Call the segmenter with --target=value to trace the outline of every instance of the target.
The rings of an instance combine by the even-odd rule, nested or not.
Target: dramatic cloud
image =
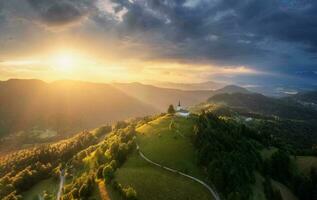
[[[33,9],[34,7],[34,11],[38,13],[40,18],[46,23],[50,25],[62,25],[74,22],[87,15],[92,8],[95,2],[94,0],[39,0],[27,0]]]
[[[129,1],[120,0],[122,1],[113,1],[117,13],[126,8],[125,16],[122,16],[122,22],[115,24],[121,35],[136,38],[142,34],[142,40],[136,40],[140,43],[144,42],[150,45],[163,45],[165,49],[167,44],[171,44],[173,51],[158,49],[156,56],[163,58],[171,58],[197,61],[198,60],[208,61],[222,65],[251,65],[270,68],[279,67],[283,70],[284,64],[289,64],[292,59],[293,49],[304,52],[304,59],[310,59],[312,63],[316,61],[313,54],[317,47],[316,39],[317,15],[315,14],[317,10],[317,3],[313,1],[288,1],[266,0],[268,1],[244,0],[240,1],[228,0],[224,1],[218,0],[208,0],[166,1],[150,0],[146,1],[142,0]],[[288,46],[288,49],[284,49],[282,54],[275,51],[275,46]]]
[[[315,76],[317,60],[317,1],[313,0],[197,0],[26,0],[29,7],[20,5],[22,12],[13,12],[20,6],[15,0],[0,5],[0,22],[5,20],[1,8],[12,15],[19,15],[16,13],[24,13],[23,18],[31,21],[38,20],[47,26],[59,27],[75,23],[78,26],[72,26],[65,31],[77,34],[82,37],[91,37],[102,40],[116,40],[116,46],[131,52],[132,55],[145,60],[158,60],[189,64],[194,68],[203,65],[217,66],[221,69],[230,66],[246,66],[256,71],[262,71],[268,74],[280,74],[312,81]],[[128,57],[122,50],[122,56]],[[84,23],[76,23],[85,19]]]

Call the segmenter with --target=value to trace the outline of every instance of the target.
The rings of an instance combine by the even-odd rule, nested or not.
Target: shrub
[[[129,186],[125,188],[123,188],[123,192],[124,196],[127,200],[135,200],[137,199],[137,195],[136,191],[131,187]]]
[[[168,114],[174,114],[175,112],[174,106],[171,104],[170,106],[169,104],[168,111],[167,109]]]
[[[110,164],[108,165],[103,168],[103,174],[104,178],[106,181],[107,182],[111,181],[112,177],[113,179],[114,174],[114,170]]]

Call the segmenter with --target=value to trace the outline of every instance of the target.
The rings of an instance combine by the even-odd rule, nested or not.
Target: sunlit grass
[[[197,156],[193,145],[191,139],[193,132],[193,128],[194,124],[193,120],[189,118],[177,117],[173,117],[167,115],[159,118],[142,126],[137,129],[138,134],[137,136],[137,140],[143,153],[152,160],[161,164],[184,172],[199,178],[205,178],[201,170],[197,165]],[[171,129],[171,121],[173,124]]]
[[[118,169],[115,176],[117,181],[125,186],[132,186],[137,192],[139,200],[153,200],[172,199],[176,200],[181,199],[191,199],[208,200],[212,199],[212,198],[208,190],[201,185],[187,178],[167,171],[158,167],[152,165],[143,160],[139,155],[135,152],[126,162],[122,167]]]

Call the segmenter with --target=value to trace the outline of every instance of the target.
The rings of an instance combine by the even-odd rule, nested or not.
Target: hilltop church
[[[176,113],[175,113],[177,116],[188,117],[190,113],[190,112],[182,107],[180,102],[179,100],[178,106],[176,108]]]

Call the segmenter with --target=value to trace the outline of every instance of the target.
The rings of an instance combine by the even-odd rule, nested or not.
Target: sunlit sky
[[[70,79],[102,82],[117,81],[127,82],[132,81],[149,81],[190,82],[219,81],[231,83],[254,84],[252,85],[270,83],[317,85],[317,36],[317,2],[313,0],[240,0],[76,0],[0,0],[0,81],[12,78],[36,78],[49,81],[61,79]]]

